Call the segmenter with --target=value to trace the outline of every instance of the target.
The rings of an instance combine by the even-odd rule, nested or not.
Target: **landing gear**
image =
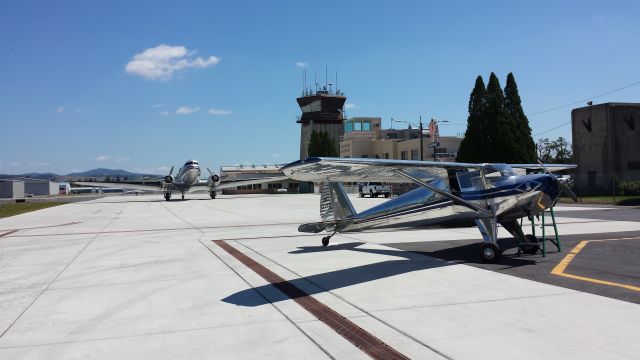
[[[498,262],[501,257],[502,253],[497,245],[493,243],[484,243],[482,246],[482,258],[485,263],[494,263]]]
[[[166,201],[170,201],[171,197],[171,191],[165,191],[164,196],[164,197]]]
[[[181,194],[181,199],[184,200],[184,193]]]
[[[536,254],[540,249],[540,240],[535,236],[530,234],[526,234],[528,235],[525,235],[525,243],[521,244],[520,247],[521,251],[525,253],[526,254]]]
[[[211,198],[211,199],[215,199],[217,195],[216,191],[211,191],[209,194]]]
[[[330,238],[332,237],[330,236],[326,236],[322,238],[322,244],[324,247],[328,246]]]

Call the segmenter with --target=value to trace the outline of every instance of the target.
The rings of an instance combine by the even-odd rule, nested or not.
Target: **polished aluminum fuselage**
[[[200,181],[201,170],[198,164],[188,164],[188,162],[179,169],[175,179],[172,185],[174,188],[183,193],[188,191],[189,189]]]
[[[370,228],[397,227],[409,227],[455,225],[471,225],[483,215],[478,212],[466,206],[456,204],[451,200],[428,189],[422,187],[354,215],[337,225],[336,230],[341,232],[358,231]],[[558,184],[552,175],[536,174],[504,177],[484,188],[471,191],[460,191],[459,196],[481,208],[489,210],[496,216],[498,222],[509,221],[530,215],[537,215],[545,209],[553,205],[558,196]],[[430,184],[442,190],[450,191],[448,182],[443,179],[437,179]]]

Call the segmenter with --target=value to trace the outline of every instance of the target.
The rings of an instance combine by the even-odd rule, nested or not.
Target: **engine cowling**
[[[168,175],[164,177],[164,182],[167,183],[173,183],[174,179],[175,178],[171,175]]]
[[[219,183],[220,179],[218,175],[214,174],[209,177],[208,182],[210,185]]]

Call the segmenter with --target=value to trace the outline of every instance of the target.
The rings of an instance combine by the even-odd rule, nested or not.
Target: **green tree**
[[[469,115],[467,122],[467,128],[463,139],[460,144],[456,160],[460,162],[484,162],[488,155],[485,143],[489,139],[485,138],[486,130],[486,93],[486,89],[482,76],[477,76],[475,85],[471,93],[468,108]]]
[[[514,157],[514,162],[525,163],[536,163],[536,146],[532,137],[529,122],[522,108],[517,86],[513,73],[509,72],[504,90],[505,102],[505,108],[512,118],[516,125],[516,132],[513,134],[518,148],[518,155]]]
[[[334,157],[338,156],[336,148],[338,147],[335,142],[329,135],[326,131],[319,131],[313,130],[311,134],[308,149],[308,156],[317,156]]]
[[[571,145],[565,138],[561,137],[553,141],[547,138],[540,138],[536,144],[538,158],[544,163],[556,163],[561,164],[572,163],[574,160]]]
[[[487,162],[493,162],[516,163],[521,162],[515,135],[516,131],[516,125],[505,108],[505,98],[497,76],[492,72],[487,85],[486,102],[486,126],[483,138],[487,139],[482,146],[487,147],[488,156],[482,161]]]

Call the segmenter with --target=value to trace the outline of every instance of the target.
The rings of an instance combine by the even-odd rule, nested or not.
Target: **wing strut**
[[[450,199],[456,204],[467,207],[471,209],[476,211],[485,217],[491,217],[495,216],[488,211],[472,203],[454,195],[450,193],[437,188],[407,173],[402,170],[396,169],[395,172],[399,175],[410,180],[415,183]]]

